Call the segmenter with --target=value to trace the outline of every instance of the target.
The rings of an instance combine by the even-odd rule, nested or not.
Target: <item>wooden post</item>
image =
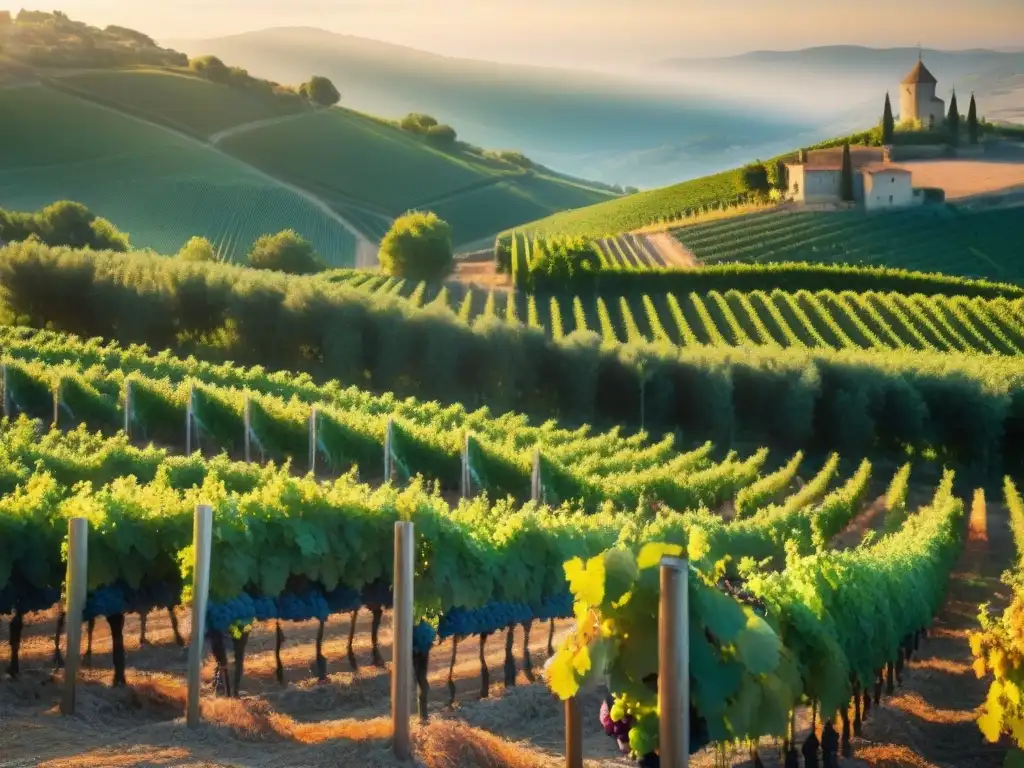
[[[460,491],[461,498],[466,499],[470,498],[472,493],[470,467],[470,433],[467,431],[464,436],[464,441],[461,460]]]
[[[194,390],[190,385],[187,404],[186,421],[186,447],[185,456],[191,456],[192,452],[193,401]]]
[[[125,383],[124,410],[124,431],[129,440],[131,439],[131,426],[133,381],[129,378]]]
[[[309,471],[315,474],[317,447],[317,420],[318,410],[316,405],[313,405],[310,413],[309,422]]]
[[[62,714],[69,715],[74,714],[75,704],[75,685],[81,657],[81,641],[83,614],[86,598],[88,550],[88,521],[84,518],[71,518],[68,524],[68,557],[65,586],[66,598],[66,630],[67,646],[65,656],[65,672],[64,687],[60,709]]]
[[[187,682],[188,686],[187,701],[187,725],[192,728],[200,723],[200,697],[202,664],[205,653],[205,622],[209,592],[213,513],[210,505],[198,505],[195,509],[193,543],[193,582],[191,615],[191,630],[189,644]]]
[[[392,455],[393,419],[390,417],[387,423],[384,445],[384,482],[390,482],[392,478]]]
[[[4,418],[10,418],[11,414],[9,392],[8,365],[5,363],[2,364],[3,414]]]
[[[393,732],[393,746],[396,757],[401,760],[407,760],[411,755],[410,724],[414,675],[412,638],[413,630],[413,584],[415,552],[414,523],[406,521],[395,522],[394,554],[393,619],[393,651],[391,685],[391,712]]]
[[[583,759],[582,728],[578,701],[574,696],[564,701],[565,723],[565,738],[566,768],[583,768]]]
[[[664,768],[688,768],[690,715],[689,684],[688,561],[679,558],[663,557],[660,566],[660,601],[658,626],[659,658],[658,683],[658,704],[660,716],[659,733],[659,751],[660,765]]]
[[[250,437],[251,431],[251,403],[248,394],[244,399],[243,413],[244,435],[244,458],[246,463],[251,462],[251,441]]]
[[[53,410],[53,419],[52,424],[55,429],[58,426],[59,420],[59,415],[62,387],[62,383],[59,379],[54,387]]]
[[[531,500],[536,503],[542,503],[541,480],[541,458],[539,445],[534,450],[532,473],[531,478]]]

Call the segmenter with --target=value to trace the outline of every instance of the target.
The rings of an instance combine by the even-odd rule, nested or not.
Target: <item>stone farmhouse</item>
[[[854,200],[869,210],[910,206],[923,203],[923,192],[912,187],[912,175],[910,171],[891,165],[888,148],[850,147]],[[842,202],[841,193],[843,147],[809,151],[803,163],[787,164],[788,176],[788,197],[792,200],[808,204],[838,204]]]
[[[891,147],[851,147],[854,200],[869,210],[910,206],[924,203],[923,191],[914,189],[911,171],[891,165]],[[787,164],[788,199],[807,204],[838,204],[842,202],[841,193],[843,148],[836,148],[809,151],[801,162]],[[937,80],[927,69],[920,58],[901,84],[900,123],[914,121],[931,128],[943,121],[945,116],[945,102],[935,96]]]

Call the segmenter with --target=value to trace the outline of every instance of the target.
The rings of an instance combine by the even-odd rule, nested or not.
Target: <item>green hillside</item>
[[[556,210],[589,205],[610,199],[613,195],[457,149],[446,151],[428,144],[425,140],[388,123],[346,109],[336,108],[229,136],[219,145],[222,149],[271,174],[313,191],[346,217],[354,211],[354,223],[360,227],[359,212],[392,218],[412,209],[432,209],[452,225],[455,243],[467,243]],[[372,237],[380,236],[384,223],[365,232]]]
[[[928,206],[904,211],[882,212],[847,211],[841,212],[802,212],[784,215],[763,213],[690,225],[673,233],[702,263],[807,261],[831,263],[882,265],[970,277],[985,277],[1007,281],[1024,281],[1024,266],[1020,259],[1020,243],[1024,241],[1024,215],[1019,208],[973,210],[951,206]]]
[[[699,178],[662,188],[649,190],[610,200],[584,208],[562,211],[520,227],[524,231],[554,233],[599,238],[607,235],[635,230],[663,220],[680,218],[687,210],[713,205],[736,203],[738,197],[733,170]]]
[[[292,227],[310,240],[331,266],[353,265],[355,244],[353,235],[318,206],[216,150],[109,110],[41,86],[0,90],[0,113],[4,114],[4,141],[0,143],[0,208],[34,211],[60,198],[78,200],[131,235],[133,245],[168,253],[176,252],[193,234],[213,240],[226,260],[242,259],[254,240],[264,234]]]
[[[188,73],[163,70],[141,69],[124,71],[94,72],[61,77],[54,85],[73,89],[83,96],[196,136],[206,138],[218,132],[240,124],[300,112],[310,108],[299,98],[286,99],[266,93],[222,86]]]

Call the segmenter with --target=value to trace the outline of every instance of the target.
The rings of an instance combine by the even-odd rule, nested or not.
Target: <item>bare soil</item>
[[[493,258],[485,260],[457,260],[455,268],[449,280],[483,290],[489,290],[508,291],[512,289],[510,276],[497,272]]]
[[[1010,192],[1024,189],[1024,145],[1003,142],[986,146],[986,154],[978,158],[919,160],[893,163],[894,166],[904,168],[912,172],[914,187],[931,187],[944,189],[947,201],[955,201]]]
[[[646,238],[663,259],[667,266],[686,269],[699,267],[700,263],[690,249],[685,246],[670,234],[663,232],[647,234],[638,234],[637,238]]]
[[[323,651],[329,660],[328,682],[318,684],[312,670],[317,623],[284,624],[285,642],[282,652],[286,683],[283,687],[275,680],[274,625],[260,626],[250,637],[246,660],[240,699],[217,698],[204,690],[202,726],[192,731],[184,726],[186,650],[175,646],[166,612],[151,613],[147,629],[148,646],[139,648],[138,617],[129,617],[124,633],[128,656],[128,687],[112,689],[111,638],[105,622],[97,622],[93,645],[93,668],[81,671],[74,717],[61,717],[59,703],[63,673],[52,668],[54,612],[37,616],[26,625],[20,679],[0,682],[0,767],[40,766],[75,768],[148,765],[217,766],[397,765],[390,753],[390,627],[387,613],[380,634],[384,667],[372,666],[368,612],[361,613],[354,646],[360,670],[352,672],[346,659],[348,617],[336,617],[329,623]],[[479,640],[461,642],[454,669],[457,704],[449,709],[446,684],[452,645],[449,640],[431,653],[429,724],[414,727],[414,750],[419,766],[557,766],[564,746],[562,706],[542,684],[531,684],[520,668],[515,688],[503,688],[504,632],[489,638],[485,654],[491,682],[489,698],[480,699]],[[610,768],[627,765],[598,724],[599,693],[592,692],[581,703],[588,766]],[[538,678],[545,660],[549,626],[537,624],[531,634],[531,655]],[[521,667],[522,629],[515,634],[517,665]],[[208,656],[203,680],[211,681],[215,665]],[[187,616],[180,614],[181,630],[187,635]],[[557,622],[556,637],[567,628],[567,622]]]

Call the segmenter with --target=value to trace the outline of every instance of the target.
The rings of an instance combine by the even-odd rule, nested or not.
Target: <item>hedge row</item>
[[[419,310],[388,296],[369,296],[340,284],[224,265],[187,263],[144,254],[98,253],[17,243],[0,250],[0,288],[8,321],[116,340],[280,370],[306,371],[318,379],[338,378],[343,383],[472,407],[488,405],[494,414],[512,410],[577,424],[644,426],[653,435],[681,430],[690,438],[713,439],[725,445],[751,440],[786,449],[837,450],[857,455],[925,453],[994,473],[1024,467],[1024,361],[914,352],[875,352],[653,347],[645,345],[603,345],[593,333],[577,333],[555,342],[528,328],[482,319],[469,326],[444,309]]]

